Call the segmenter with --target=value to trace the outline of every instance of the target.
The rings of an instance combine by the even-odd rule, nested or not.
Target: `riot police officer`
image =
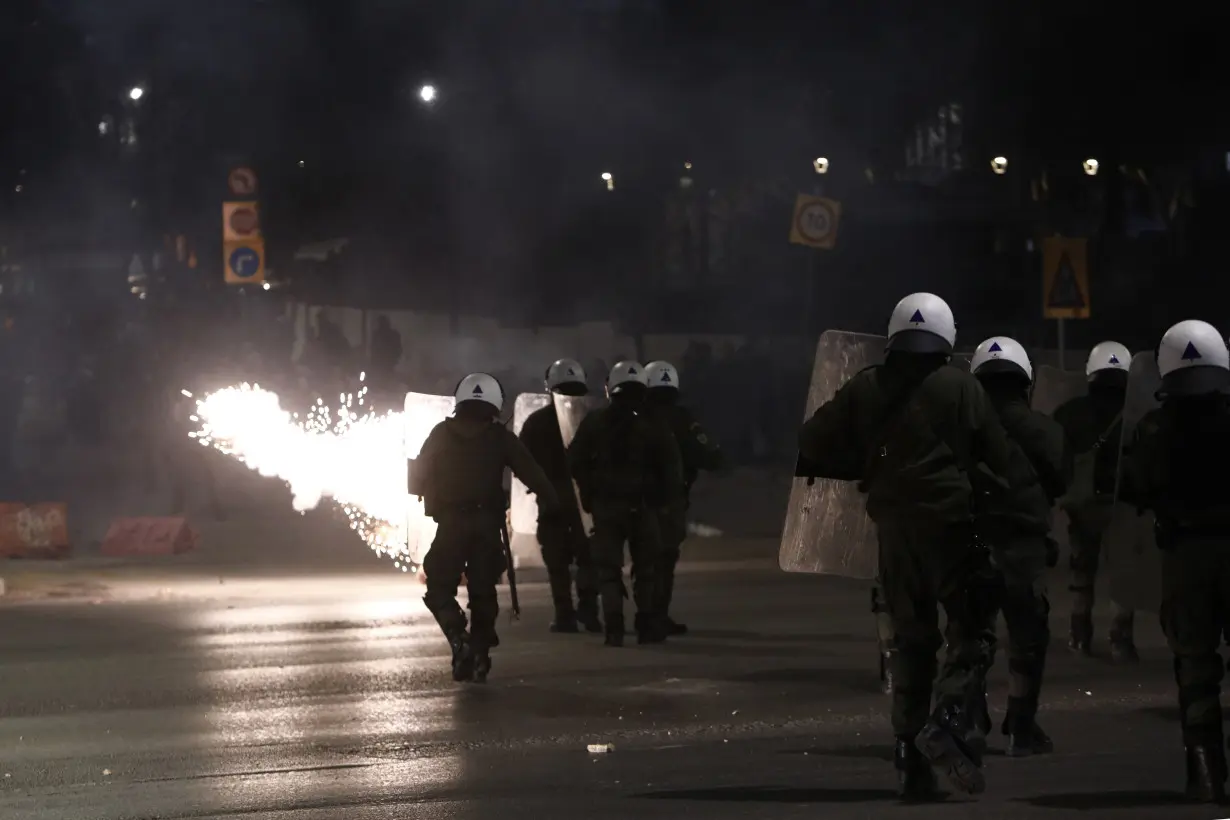
[[[1224,801],[1227,775],[1220,691],[1224,663],[1218,652],[1230,603],[1230,505],[1224,475],[1230,456],[1230,354],[1220,333],[1206,322],[1190,320],[1173,325],[1162,337],[1157,354],[1162,404],[1141,420],[1124,455],[1124,496],[1155,515],[1155,537],[1162,554],[1161,624],[1173,656],[1187,769],[1187,792],[1190,798],[1208,802]]]
[[[431,430],[410,470],[410,493],[422,497],[426,514],[438,522],[438,532],[423,562],[427,588],[423,602],[436,619],[453,652],[453,680],[484,682],[491,668],[490,650],[500,643],[494,626],[499,612],[496,585],[506,569],[505,535],[506,498],[502,480],[507,467],[536,495],[539,508],[552,512],[560,506],[553,486],[525,447],[497,418],[504,405],[503,389],[495,378],[482,372],[466,376],[455,389],[455,414]],[[465,615],[455,599],[462,574],[466,577],[471,617],[468,634]]]
[[[1034,375],[1033,365],[1022,344],[1005,336],[989,338],[978,345],[971,361],[971,370],[986,391],[1008,435],[1032,467],[1038,480],[1026,483],[1014,493],[1015,518],[997,532],[983,531],[1002,579],[1002,610],[1008,633],[1009,698],[1001,732],[1009,737],[1008,755],[1022,756],[1053,751],[1053,743],[1035,720],[1049,640],[1049,601],[1046,594],[1045,573],[1058,556],[1048,532],[1052,505],[1067,489],[1068,469],[1062,428],[1054,420],[1030,408],[1030,393]],[[998,619],[993,616],[987,627],[993,640]]]
[[[577,633],[581,625],[589,632],[602,633],[602,626],[598,616],[597,589],[587,533],[584,528],[572,482],[556,397],[584,397],[588,391],[585,371],[577,361],[562,358],[549,366],[545,374],[545,386],[553,400],[551,404],[533,412],[525,420],[520,433],[522,443],[544,470],[562,503],[558,514],[544,514],[540,508],[537,531],[554,606],[555,618],[550,628],[552,632]],[[573,603],[571,569],[575,565],[576,607]]]
[[[1088,393],[1064,403],[1052,415],[1064,428],[1073,462],[1071,484],[1066,495],[1060,502],[1069,519],[1070,563],[1070,589],[1073,593],[1069,646],[1076,653],[1088,656],[1092,650],[1094,591],[1103,545],[1112,516],[1122,428],[1122,415],[1132,357],[1127,348],[1118,342],[1104,340],[1092,349],[1086,363]],[[1109,644],[1112,658],[1122,663],[1139,659],[1134,640],[1134,612],[1113,601]]]
[[[975,526],[990,502],[1012,491],[1013,448],[983,388],[973,376],[948,364],[956,337],[955,321],[947,302],[930,293],[915,293],[898,302],[889,320],[886,363],[858,372],[806,422],[799,435],[800,459],[809,460],[816,475],[841,479],[861,474],[860,489],[867,493],[866,511],[876,524],[885,605],[892,618],[895,643],[892,722],[896,738],[896,763],[901,794],[910,800],[935,797],[933,765],[945,771],[955,788],[971,794],[985,789],[980,749],[968,744],[991,656],[984,626],[995,604],[995,578],[986,548],[979,543]],[[948,615],[950,652],[937,678],[937,652],[943,643],[937,614],[941,605]],[[938,701],[931,712],[933,681]]]
[[[724,462],[722,450],[703,428],[688,407],[680,402],[680,379],[676,367],[667,361],[654,361],[645,366],[649,390],[645,404],[646,416],[670,430],[679,448],[684,472],[685,493],[678,503],[662,508],[659,521],[662,544],[662,553],[657,575],[658,597],[657,611],[664,620],[667,631],[672,635],[686,634],[687,626],[670,618],[676,568],[681,554],[681,546],[687,535],[687,514],[690,504],[690,492],[701,470],[718,470]]]
[[[592,411],[583,420],[569,449],[569,461],[583,509],[593,517],[591,547],[597,575],[608,646],[623,646],[625,625],[622,601],[626,595],[622,577],[625,542],[632,559],[633,595],[637,609],[635,623],[639,643],[658,643],[667,638],[664,621],[657,609],[656,575],[660,561],[659,510],[679,503],[684,493],[683,469],[678,447],[668,431],[641,415],[647,389],[646,369],[635,361],[621,361],[611,369],[607,383],[610,406]]]

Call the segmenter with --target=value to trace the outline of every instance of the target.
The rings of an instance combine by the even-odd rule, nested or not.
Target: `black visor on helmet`
[[[886,350],[913,353],[952,353],[952,346],[946,340],[933,332],[915,329],[908,329],[895,334],[888,339]]]

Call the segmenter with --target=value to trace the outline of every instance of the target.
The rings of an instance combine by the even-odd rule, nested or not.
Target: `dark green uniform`
[[[680,503],[684,495],[683,469],[679,449],[667,430],[645,418],[615,396],[610,406],[592,411],[582,421],[567,454],[583,508],[593,516],[591,546],[609,644],[621,644],[624,629],[623,600],[626,594],[622,578],[625,542],[631,554],[637,631],[644,642],[663,629],[657,608],[656,576],[661,548],[658,516],[661,509]]]
[[[645,415],[670,430],[678,446],[682,461],[685,493],[678,503],[662,508],[659,514],[659,525],[662,542],[662,553],[657,576],[658,594],[657,612],[668,619],[672,601],[676,567],[681,555],[681,546],[687,535],[687,514],[690,503],[690,493],[700,471],[719,470],[724,464],[723,452],[717,443],[711,439],[689,409],[675,400],[678,394],[673,388],[651,388],[645,404]],[[658,398],[656,393],[668,392],[670,396]]]
[[[1048,416],[1030,409],[1024,390],[995,388],[988,393],[1007,433],[1031,465],[1036,481],[1024,480],[1015,491],[1032,512],[1030,523],[1019,532],[1005,532],[1002,537],[990,539],[992,556],[1003,582],[1001,606],[1008,633],[1009,701],[1002,731],[1012,739],[1009,751],[1012,755],[1050,750],[1050,740],[1036,727],[1035,718],[1050,637],[1049,622],[1050,609],[1044,574],[1057,557],[1048,533],[1051,507],[1065,492],[1070,469],[1064,446],[1064,430]],[[992,617],[987,627],[994,636],[997,618]]]
[[[992,518],[982,518],[989,508],[979,499],[1008,492],[1015,451],[981,386],[973,376],[954,367],[903,360],[897,364],[890,363],[861,371],[820,407],[799,433],[800,457],[812,462],[818,474],[836,477],[862,475],[868,514],[877,525],[883,602],[892,619],[896,645],[892,723],[899,740],[912,741],[928,724],[933,684],[939,701],[933,719],[954,737],[964,737],[969,727],[969,709],[981,697],[992,648],[986,641],[985,624],[995,602],[994,575],[986,549],[977,545],[975,522],[978,513],[980,526],[1027,525],[1033,513],[998,504]],[[951,650],[937,680],[937,653],[943,642],[937,615],[940,605],[947,611]]]
[[[507,467],[536,495],[539,507],[551,510],[560,506],[554,489],[538,464],[514,434],[493,420],[453,417],[432,429],[411,469],[411,493],[422,497],[426,514],[436,520],[439,529],[422,565],[427,578],[424,602],[435,617],[458,658],[465,644],[470,644],[477,664],[489,663],[486,652],[499,643],[494,626],[499,612],[496,585],[507,567],[503,547],[506,508],[503,474]],[[466,617],[455,599],[462,574],[466,576],[471,617],[469,636],[466,632]]]
[[[578,613],[583,623],[596,625],[598,612],[596,579],[588,539],[577,503],[567,456],[555,407],[549,405],[529,414],[521,428],[520,439],[528,451],[542,467],[561,501],[561,507],[556,514],[544,514],[540,508],[537,526],[537,534],[547,572],[554,608],[557,627],[565,628],[571,623],[574,632]],[[575,564],[577,607],[573,604],[571,570]]]
[[[1174,658],[1183,738],[1189,754],[1189,777],[1192,770],[1192,755],[1200,754],[1224,784],[1223,718],[1219,694],[1224,665],[1219,650],[1230,607],[1230,494],[1226,493],[1225,470],[1230,461],[1230,399],[1218,395],[1166,400],[1162,408],[1149,413],[1139,424],[1124,458],[1123,495],[1141,508],[1154,511],[1158,546],[1163,550],[1161,624]]]
[[[1071,642],[1074,649],[1088,653],[1092,634],[1092,612],[1095,600],[1095,587],[1103,543],[1112,515],[1122,429],[1121,420],[1125,392],[1121,389],[1097,389],[1091,386],[1091,393],[1071,400],[1056,409],[1053,418],[1064,428],[1068,450],[1074,459],[1088,461],[1090,470],[1076,470],[1070,498],[1061,502],[1069,518],[1070,566],[1070,589],[1073,593],[1073,609],[1071,615]],[[1112,602],[1111,647],[1131,656],[1134,636],[1134,613]]]

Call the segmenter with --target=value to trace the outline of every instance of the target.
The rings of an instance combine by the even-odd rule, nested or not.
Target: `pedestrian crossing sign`
[[[1043,316],[1048,319],[1086,319],[1090,317],[1089,281],[1087,259],[1087,241],[1083,238],[1050,237],[1044,241],[1043,254]]]

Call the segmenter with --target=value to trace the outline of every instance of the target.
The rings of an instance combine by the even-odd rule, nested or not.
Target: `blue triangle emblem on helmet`
[[[1118,365],[1121,363],[1117,356],[1111,353],[1108,363],[1112,365]]]
[[[925,319],[921,313],[921,310],[916,309],[912,315],[909,321],[911,323],[925,323]]]
[[[1195,346],[1194,343],[1189,341],[1181,357],[1181,360],[1188,361],[1193,361],[1203,358]]]
[[[627,374],[633,376],[638,375],[635,367],[630,367]]]
[[[661,377],[660,381],[664,383],[670,383],[672,380],[669,371],[664,371]]]
[[[998,352],[1003,352],[1001,347],[998,342],[993,342],[988,351],[993,353]]]
[[[475,385],[471,395],[480,396],[484,394],[481,385]]]

